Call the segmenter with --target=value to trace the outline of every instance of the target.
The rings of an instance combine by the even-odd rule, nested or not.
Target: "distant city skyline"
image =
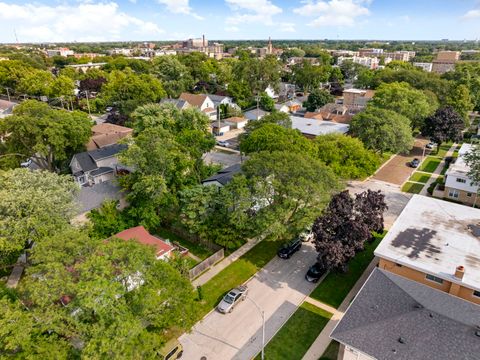
[[[229,40],[266,39],[338,39],[342,40],[365,39],[388,40],[438,40],[446,38],[453,40],[474,40],[480,37],[480,0],[407,0],[403,1],[381,0],[306,0],[302,1],[272,0],[215,0],[211,1],[191,0],[132,0],[110,1],[84,0],[53,2],[44,0],[32,1],[0,1],[0,42],[7,43],[22,42],[92,42],[103,41],[178,40],[206,35],[207,39]]]

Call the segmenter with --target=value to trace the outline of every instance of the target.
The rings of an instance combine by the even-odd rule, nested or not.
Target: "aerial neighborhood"
[[[222,35],[205,23],[220,17],[199,11],[193,2],[157,1],[167,25],[173,16],[192,30],[190,22],[204,25],[216,40],[200,35],[183,40],[120,41],[115,32],[105,29],[105,40],[74,41],[61,36],[39,41],[17,39],[35,32],[20,19],[12,40],[0,37],[0,300],[0,359],[161,359],[214,360],[237,359],[371,360],[480,359],[480,45],[478,40],[414,40],[303,40],[323,37],[313,32],[296,40],[281,35],[295,24],[273,22],[281,11],[281,1],[260,1],[256,6],[239,0],[226,0],[230,22]],[[328,20],[342,29],[357,25],[359,34],[345,37],[355,39],[364,33],[355,17],[376,12],[378,1],[305,1],[291,11],[299,18],[329,13]],[[119,11],[119,4],[101,4],[113,12],[111,20],[148,30],[147,38],[160,38],[163,31],[152,21]],[[256,28],[259,21],[270,31],[258,40],[239,40],[245,22]],[[100,5],[94,1],[83,5],[42,5],[47,10],[81,12]],[[344,4],[357,13],[350,23],[338,13]],[[478,4],[461,19],[479,18]],[[327,18],[322,15],[307,26],[312,29]],[[14,21],[0,14],[0,23]],[[404,23],[417,24],[405,15]]]

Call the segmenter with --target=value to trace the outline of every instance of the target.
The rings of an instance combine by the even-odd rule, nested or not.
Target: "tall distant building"
[[[267,48],[266,54],[268,55],[273,54],[273,46],[271,41],[271,37],[269,37]]]
[[[433,62],[433,66],[432,71],[437,73],[442,74],[446,72],[454,70],[456,62],[460,59],[460,52],[456,51],[439,51],[436,58]]]

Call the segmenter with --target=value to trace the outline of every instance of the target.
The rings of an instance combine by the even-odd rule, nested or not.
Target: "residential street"
[[[232,313],[224,315],[214,311],[209,314],[193,328],[192,333],[181,337],[180,340],[184,348],[184,359],[198,360],[204,355],[208,360],[219,359],[251,359],[261,350],[262,330],[262,319],[259,311],[252,301],[247,299],[236,307]],[[257,303],[259,307],[265,311],[266,330],[265,341],[269,340],[303,301],[308,294],[314,289],[315,285],[306,281],[304,276],[309,266],[315,262],[316,253],[312,245],[304,243],[300,251],[295,254],[288,260],[283,260],[277,257],[271,261],[248,282],[249,293],[248,297]]]

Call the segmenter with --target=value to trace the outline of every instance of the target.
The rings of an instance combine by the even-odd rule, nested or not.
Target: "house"
[[[113,236],[127,241],[130,240],[134,240],[144,245],[149,246],[154,246],[156,250],[156,254],[157,260],[167,260],[173,257],[173,253],[174,247],[162,239],[154,236],[149,233],[143,226],[138,226],[123,231]]]
[[[128,145],[122,144],[114,144],[98,149],[79,153],[74,155],[70,163],[70,167],[75,180],[75,181],[81,185],[89,185],[89,186],[113,179],[119,170],[119,165],[117,156],[121,151],[126,149]]]
[[[219,95],[208,94],[208,97],[213,101],[215,110],[219,105],[224,105],[232,107],[236,109],[240,109],[240,107],[234,102],[232,98],[227,96]]]
[[[429,287],[480,305],[480,210],[475,208],[419,195],[414,195],[380,244],[375,251],[375,255],[379,258],[379,268],[407,278]]]
[[[234,176],[241,173],[241,164],[236,164],[221,170],[214,175],[202,181],[202,186],[212,186],[212,185],[220,187],[224,186],[232,180]]]
[[[269,113],[261,109],[254,109],[244,112],[243,116],[249,120],[259,120],[266,115],[270,114]]]
[[[198,109],[207,115],[211,120],[215,120],[217,117],[217,113],[214,102],[212,100],[208,95],[202,94],[198,94],[182,93],[179,98],[179,100],[183,100],[190,104],[190,106]]]
[[[295,116],[290,116],[292,123],[292,128],[300,131],[305,137],[310,138],[315,138],[316,136],[328,134],[333,133],[337,133],[346,134],[349,129],[349,125],[347,124],[336,123],[327,121],[312,119],[314,118],[307,118]]]
[[[0,118],[3,118],[7,116],[12,114],[13,112],[14,107],[18,105],[17,103],[5,100],[0,99]]]
[[[288,101],[284,104],[288,107],[289,111],[289,112],[293,113],[298,111],[301,110],[302,106],[302,103],[296,99],[293,99]]]
[[[231,128],[229,124],[222,122],[213,121],[211,125],[212,131],[213,134],[219,136],[220,136],[230,131]]]
[[[354,113],[363,110],[366,106],[369,100],[373,98],[375,92],[373,90],[351,89],[345,89],[343,93],[343,105],[348,109],[350,113]]]
[[[103,148],[103,147],[117,143],[120,140],[129,136],[133,133],[133,129],[113,124],[107,123],[103,123],[92,126],[92,136],[89,142],[86,146],[87,150],[93,150]]]
[[[413,62],[413,66],[417,67],[423,70],[424,71],[428,72],[432,72],[433,67],[433,63],[425,62]]]
[[[293,84],[282,82],[281,82],[279,86],[279,89],[278,94],[270,84],[265,90],[266,94],[273,99],[277,99],[278,101],[283,102],[293,99],[295,95],[296,86]]]
[[[231,117],[229,118],[224,119],[225,124],[226,124],[235,129],[241,129],[245,127],[249,120],[243,117]]]
[[[472,150],[472,145],[464,143],[459,150],[458,157],[449,167],[445,175],[445,187],[443,197],[464,203],[468,205],[472,205],[477,203],[477,197],[479,186],[472,183],[472,181],[468,175],[470,168],[465,162],[464,155]]]
[[[280,104],[281,103],[277,103],[275,104],[274,105],[274,109],[277,111],[285,113],[289,113],[290,111],[289,107],[284,103]]]
[[[191,106],[186,100],[178,99],[173,99],[165,98],[160,101],[160,104],[172,104],[180,110],[185,110],[191,107]]]
[[[338,359],[351,360],[397,359],[402,360],[452,359],[474,360],[479,358],[480,349],[479,332],[480,316],[480,306],[424,285],[402,276],[377,268],[371,274],[330,336],[341,344]]]

